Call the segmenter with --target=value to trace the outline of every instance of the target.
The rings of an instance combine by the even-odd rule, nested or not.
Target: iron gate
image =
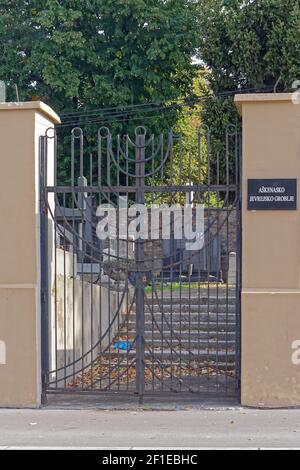
[[[230,125],[226,131],[223,147],[216,152],[209,128],[203,126],[187,139],[180,130],[155,137],[142,127],[136,128],[134,140],[129,136],[113,136],[107,128],[100,128],[96,136],[84,132],[83,128],[74,128],[69,137],[60,140],[59,131],[48,131],[40,142],[41,179],[42,320],[43,358],[43,395],[53,392],[91,393],[114,392],[138,394],[141,402],[146,394],[164,392],[187,392],[236,397],[239,390],[240,364],[240,136],[237,127]],[[190,227],[196,245],[187,247],[191,239],[186,236],[185,209],[190,215]],[[202,230],[197,227],[197,207],[202,215]],[[54,150],[53,168],[49,160]],[[153,223],[153,207],[158,215]]]

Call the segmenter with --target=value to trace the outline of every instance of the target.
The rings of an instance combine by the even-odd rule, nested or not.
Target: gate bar
[[[145,388],[145,366],[144,361],[145,347],[144,340],[145,318],[145,299],[143,273],[139,268],[136,277],[136,324],[137,346],[136,350],[137,354],[137,365],[136,382],[137,392],[139,396],[139,403],[143,405],[143,399]],[[139,175],[136,179],[136,204],[144,204],[144,198],[145,180],[144,176],[145,172],[145,134],[136,134],[136,175]],[[144,245],[142,239],[138,239],[136,245],[136,260],[138,268],[144,264]]]
[[[49,371],[49,290],[48,267],[48,220],[45,195],[46,177],[47,145],[47,138],[41,135],[39,143],[39,149],[40,191],[40,239],[41,261],[41,327],[42,369],[42,394],[41,401],[44,406],[47,402],[47,386]]]

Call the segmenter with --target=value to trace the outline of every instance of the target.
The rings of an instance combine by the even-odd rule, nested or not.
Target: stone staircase
[[[181,296],[167,297],[160,300],[147,298],[145,306],[145,329],[144,333],[145,347],[145,361],[156,362],[166,367],[174,363],[197,364],[197,367],[211,366],[224,371],[234,371],[236,360],[236,334],[237,330],[236,311],[236,301],[234,296],[220,296],[198,297]],[[134,344],[136,336],[136,312],[132,311],[126,319],[119,333],[118,339]],[[129,352],[111,349],[110,354],[125,354],[131,357],[137,353],[134,345]]]

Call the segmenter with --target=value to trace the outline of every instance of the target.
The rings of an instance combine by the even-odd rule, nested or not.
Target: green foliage
[[[15,88],[11,85],[18,84],[21,100],[42,100],[54,108],[58,113],[89,110],[117,106],[123,112],[126,105],[157,103],[163,106],[180,98],[191,96],[193,79],[197,73],[197,67],[191,62],[196,50],[198,32],[197,27],[196,4],[188,0],[43,0],[20,1],[2,0],[0,7],[0,78],[8,84],[8,98],[15,101]],[[134,137],[134,126],[144,124],[148,129],[148,133],[158,134],[169,129],[176,123],[180,112],[178,107],[164,112],[161,107],[148,114],[139,113],[137,108],[133,116],[128,113],[120,118],[112,117],[107,124],[113,135],[128,133]],[[67,183],[70,179],[70,130],[60,131],[59,162],[60,182]],[[86,154],[96,151],[97,128],[101,126],[103,115],[99,112],[97,126],[84,125]]]
[[[164,103],[190,93],[192,80],[197,69],[192,64],[191,56],[195,51],[197,35],[195,7],[194,3],[187,0],[45,0],[18,1],[12,2],[3,0],[0,7],[0,78],[10,83],[14,82],[19,85],[22,99],[42,99],[55,108],[58,112],[96,107],[122,105],[134,103],[156,102]]]
[[[199,104],[193,104],[189,105],[183,105],[175,126],[172,129],[172,143],[166,163],[163,168],[163,177],[159,172],[151,182],[152,185],[158,184],[159,185],[168,184],[184,185],[192,182],[197,183],[204,176],[199,173],[198,156],[198,130],[201,124],[201,108]],[[206,86],[202,78],[198,78],[194,82],[193,94],[198,96],[200,88],[205,88]],[[205,163],[202,170],[205,171]],[[168,200],[168,194],[165,199]]]
[[[214,91],[218,91],[237,87],[252,88],[274,87],[278,80],[284,89],[290,89],[293,81],[300,76],[300,8],[298,0],[226,0],[201,0],[199,4],[200,30],[200,43],[199,54],[211,71],[211,81]]]
[[[300,78],[300,8],[298,0],[199,0],[199,23],[200,39],[199,56],[209,69],[208,81],[214,93],[238,89],[265,89],[269,91],[285,91],[290,90],[294,81]],[[235,108],[232,97],[209,102],[203,106],[203,120],[212,128],[214,154],[218,151],[224,152],[224,136],[226,127],[230,122],[235,123],[239,121],[239,117]],[[226,178],[223,167],[222,179]],[[231,159],[231,171],[233,166],[233,159]]]
[[[21,100],[43,99],[59,113],[115,106],[124,112],[125,105],[159,103],[163,106],[194,95],[195,80],[199,66],[193,64],[192,59],[198,47],[198,55],[206,69],[206,78],[213,94],[238,89],[290,90],[293,82],[300,78],[300,7],[297,0],[32,0],[2,0],[0,7],[0,79],[9,83],[8,98],[15,100],[14,84],[18,84]],[[134,125],[143,124],[148,128],[148,133],[160,134],[179,122],[184,136],[184,179],[199,180],[195,143],[189,133],[195,130],[191,122],[200,109],[181,111],[180,107],[167,111],[159,108],[148,114],[137,112],[109,120],[108,124],[113,134],[134,134]],[[206,100],[201,109],[202,119],[212,130],[211,155],[213,166],[212,178],[216,178],[216,158],[220,155],[221,182],[225,182],[227,177],[225,134],[229,123],[240,123],[232,98]],[[69,139],[63,135],[60,161],[62,180],[68,181]],[[85,126],[88,132],[85,141],[87,152],[94,152],[96,129],[100,123],[93,127]],[[231,180],[234,176],[235,151],[230,151],[229,171]],[[208,177],[204,166],[200,179]],[[178,160],[174,168],[174,179],[179,165]],[[179,156],[175,148],[174,161]],[[103,117],[99,111],[99,121]]]
[[[213,177],[216,176],[216,162],[211,161],[209,166],[208,161],[211,157],[208,144],[208,133],[207,126],[203,126],[201,117],[203,104],[199,103],[192,106],[184,106],[178,120],[178,124],[173,129],[173,143],[172,150],[166,164],[163,169],[163,176],[159,173],[153,178],[148,178],[148,183],[153,186],[158,185],[164,186],[169,185],[181,186],[192,185],[206,184],[210,178],[211,183],[217,183],[216,179],[212,181]],[[168,204],[187,204],[186,191],[176,191],[159,196],[155,195],[147,195],[147,202],[151,203],[153,196],[156,202]],[[197,204],[203,204],[206,206],[216,207],[221,205],[221,196],[212,192],[201,191],[196,193],[196,197],[193,202]],[[207,83],[205,79],[205,74],[201,74],[194,82],[194,86],[193,91],[196,96],[204,95],[208,95],[209,92]]]

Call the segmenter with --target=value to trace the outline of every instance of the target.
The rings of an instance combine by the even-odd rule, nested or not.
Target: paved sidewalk
[[[120,447],[124,448],[143,447],[182,447],[207,448],[211,447],[230,448],[291,448],[300,447],[300,410],[278,410],[270,411],[235,408],[227,409],[218,408],[214,410],[191,409],[174,411],[126,411],[82,410],[55,410],[51,409],[37,410],[0,410],[0,448],[23,447],[81,447],[95,448]]]

